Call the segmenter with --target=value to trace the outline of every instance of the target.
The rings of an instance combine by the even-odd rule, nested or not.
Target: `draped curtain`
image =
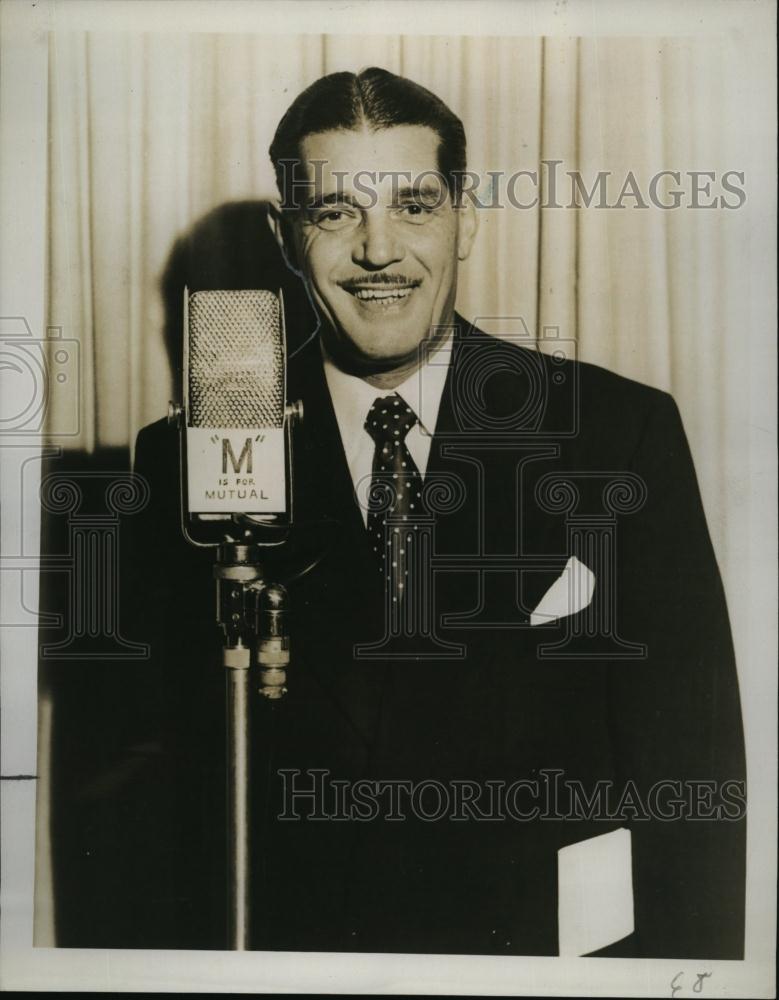
[[[131,444],[139,428],[162,415],[175,392],[163,336],[165,318],[159,284],[173,243],[210,210],[227,202],[272,197],[276,191],[266,149],[281,115],[297,92],[324,73],[376,64],[406,75],[435,91],[462,117],[468,138],[469,167],[483,178],[498,171],[498,208],[481,187],[481,232],[460,278],[459,310],[499,334],[527,331],[546,348],[552,336],[574,343],[578,357],[675,393],[688,431],[719,556],[726,563],[735,543],[727,516],[728,493],[745,471],[738,442],[746,343],[736,332],[742,325],[749,284],[748,232],[739,210],[641,207],[628,195],[617,208],[572,207],[569,173],[578,170],[588,190],[600,171],[610,171],[609,200],[612,204],[631,170],[646,203],[650,178],[660,170],[742,171],[749,138],[740,106],[739,49],[732,39],[505,38],[385,36],[132,35],[82,33],[52,35],[50,59],[49,324],[81,341],[81,434],[69,443],[87,449]],[[557,208],[540,208],[551,170],[558,176]],[[52,394],[51,421],[73,406],[63,390]],[[513,183],[514,202],[533,207],[514,207],[507,198],[505,179],[521,171],[536,172]]]
[[[747,189],[759,150],[745,106],[744,52],[738,37],[596,38],[162,34],[57,33],[51,36],[49,55],[49,255],[48,322],[81,341],[80,434],[70,445],[87,450],[130,445],[141,426],[165,414],[168,399],[176,395],[164,337],[165,318],[160,283],[173,243],[209,211],[228,202],[269,198],[276,193],[267,149],[277,122],[295,95],[323,73],[377,65],[410,77],[439,94],[465,122],[471,171],[539,172],[538,191],[526,176],[514,192],[525,204],[548,191],[548,175],[539,162],[560,161],[559,176],[578,169],[589,189],[599,171],[612,171],[611,201],[631,170],[645,198],[649,181],[659,170],[679,170],[690,202],[688,171],[745,171]],[[572,343],[579,358],[672,392],[682,411],[731,608],[748,720],[750,679],[763,666],[749,656],[749,532],[748,501],[754,477],[746,435],[751,421],[746,379],[762,340],[750,335],[751,274],[756,260],[754,205],[735,210],[641,207],[629,196],[620,208],[484,208],[475,249],[461,271],[458,311],[501,335],[525,330],[547,351],[552,336]],[[73,404],[61,391],[52,397],[52,421]],[[558,199],[567,206],[572,196],[567,182]],[[722,191],[717,179],[703,202]]]

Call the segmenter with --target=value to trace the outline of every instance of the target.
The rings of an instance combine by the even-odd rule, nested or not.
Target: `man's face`
[[[458,260],[466,258],[476,229],[472,207],[456,209],[438,174],[438,135],[424,126],[398,126],[378,131],[331,131],[307,137],[302,144],[303,169],[312,186],[305,208],[295,214],[292,231],[294,257],[308,283],[318,310],[332,325],[337,349],[359,368],[367,372],[391,371],[416,358],[420,342],[431,336],[434,327],[451,322],[454,308]]]

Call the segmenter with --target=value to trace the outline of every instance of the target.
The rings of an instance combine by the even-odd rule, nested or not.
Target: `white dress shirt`
[[[406,445],[423,478],[426,473],[432,438],[435,431],[440,404],[451,358],[452,333],[440,347],[414,372],[402,383],[393,389],[379,389],[358,377],[344,373],[331,361],[323,349],[324,369],[349,469],[364,521],[367,525],[367,495],[371,480],[375,443],[364,427],[369,410],[377,398],[397,394],[409,405],[417,416],[417,421],[407,434]]]

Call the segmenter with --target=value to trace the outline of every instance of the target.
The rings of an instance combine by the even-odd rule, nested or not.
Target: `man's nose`
[[[357,234],[352,256],[354,262],[367,269],[380,269],[403,259],[405,251],[391,220],[384,212],[366,212]]]

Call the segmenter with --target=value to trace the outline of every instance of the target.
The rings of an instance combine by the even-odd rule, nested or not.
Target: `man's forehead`
[[[387,189],[436,185],[440,139],[436,132],[427,126],[413,125],[400,125],[376,130],[365,127],[353,130],[333,130],[306,136],[301,143],[301,174],[314,184],[314,194],[320,196],[340,192],[359,194],[364,188]]]

